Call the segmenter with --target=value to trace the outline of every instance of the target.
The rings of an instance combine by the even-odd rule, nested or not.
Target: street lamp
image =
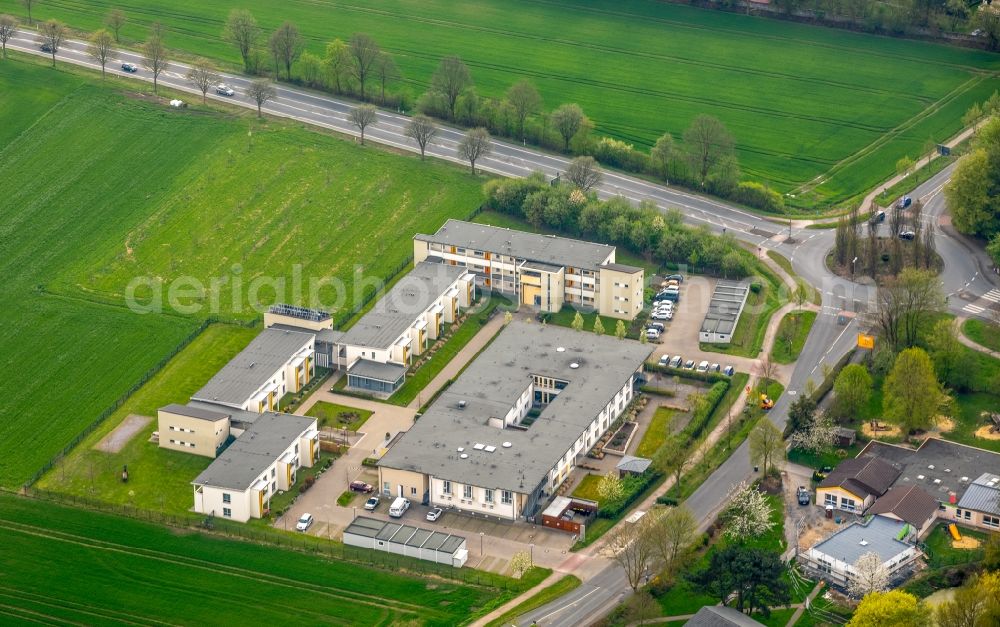
[[[353,517],[356,518],[357,516],[356,510],[356,506],[352,506],[353,512]]]
[[[480,550],[481,558],[483,555],[483,546],[484,532],[480,531],[482,532],[479,532],[481,542],[480,545]]]
[[[857,255],[852,259],[851,264],[851,273],[853,279],[855,272],[855,265],[858,259]]]
[[[532,543],[530,544],[529,545],[529,554],[530,566],[533,567],[533,552],[534,544]]]

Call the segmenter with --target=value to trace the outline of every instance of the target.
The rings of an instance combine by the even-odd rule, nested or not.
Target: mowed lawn
[[[184,513],[193,506],[191,481],[212,462],[211,458],[163,449],[150,441],[151,434],[158,429],[156,418],[158,408],[171,403],[184,403],[224,365],[250,342],[260,329],[220,324],[211,325],[187,346],[97,429],[87,437],[37,483],[40,488],[91,499],[172,513]],[[132,414],[154,418],[114,454],[93,448]],[[124,466],[129,468],[129,481],[125,484],[119,479]],[[160,436],[170,437],[169,433]]]
[[[142,522],[0,495],[0,531],[4,538],[4,549],[0,554],[0,622],[22,623],[35,622],[99,625],[112,624],[162,624],[232,625],[236,617],[252,615],[256,624],[393,625],[454,625],[466,622],[486,608],[509,598],[511,593],[484,586],[465,585],[443,580],[428,580],[361,566],[335,559],[308,555],[271,547],[160,527]]]
[[[257,299],[266,304],[282,299],[309,305],[309,280],[327,277],[344,281],[339,296],[321,293],[332,309],[350,311],[363,293],[373,290],[410,256],[414,231],[433,231],[449,217],[465,217],[481,202],[481,181],[458,168],[365,148],[286,123],[259,124],[250,116],[196,108],[175,111],[141,93],[119,91],[125,83],[63,68],[52,70],[41,61],[14,54],[0,65],[0,225],[0,351],[4,356],[7,391],[0,400],[0,485],[13,488],[24,482],[197,330],[203,318],[216,310],[222,317],[254,318],[259,314],[248,304],[257,278]],[[164,296],[179,276],[208,284],[216,275],[240,285],[242,295],[222,294],[217,309],[203,295],[180,300],[193,308],[171,311],[165,296],[163,313],[137,313],[124,306],[123,293],[134,278],[147,285],[162,278]],[[291,278],[301,276],[303,289],[294,290]],[[266,286],[282,284],[288,286],[283,294]],[[151,292],[138,291],[148,306]]]
[[[516,80],[527,77],[536,83],[549,110],[565,102],[577,102],[594,121],[598,132],[647,148],[665,131],[678,137],[696,115],[704,112],[721,118],[737,138],[743,171],[783,191],[794,191],[796,203],[817,206],[853,195],[891,175],[898,157],[917,154],[929,139],[940,141],[959,130],[961,117],[972,102],[985,100],[1000,84],[991,73],[1000,68],[1000,59],[986,52],[868,35],[643,0],[554,0],[542,3],[525,0],[413,1],[407,0],[291,0],[279,3],[249,0],[238,6],[252,11],[267,34],[286,19],[300,26],[310,51],[322,55],[326,42],[358,31],[371,33],[395,58],[406,80],[404,88],[416,96],[424,91],[441,57],[457,54],[470,66],[480,94],[497,98]],[[130,18],[122,33],[130,42],[146,39],[151,21],[164,23],[168,45],[235,65],[240,61],[235,49],[219,36],[233,3],[216,0],[138,0],[123,8]],[[57,17],[80,29],[96,29],[110,9],[121,5],[113,0],[39,3],[33,11],[36,18]],[[0,12],[26,13],[18,0],[0,0]]]

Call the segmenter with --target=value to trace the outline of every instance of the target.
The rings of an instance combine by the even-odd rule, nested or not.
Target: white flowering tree
[[[517,578],[521,578],[526,571],[532,567],[531,558],[528,552],[520,551],[512,556],[510,563],[511,570],[515,573]]]
[[[793,448],[816,453],[821,453],[829,449],[833,446],[836,437],[837,427],[825,412],[820,412],[813,416],[806,426],[790,435],[788,440]]]
[[[731,490],[727,499],[729,506],[723,515],[725,534],[730,538],[739,542],[762,535],[770,530],[775,526],[775,522],[771,520],[772,510],[764,494],[754,486],[742,481]]]
[[[624,489],[622,485],[621,480],[617,473],[613,469],[601,478],[598,486],[598,493],[604,501],[616,501],[622,497]]]
[[[876,552],[867,552],[859,557],[853,565],[853,575],[848,585],[848,591],[852,597],[861,598],[873,592],[883,592],[889,588],[889,572]]]

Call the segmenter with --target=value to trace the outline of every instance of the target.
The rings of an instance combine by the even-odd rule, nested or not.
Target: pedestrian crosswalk
[[[982,314],[988,308],[992,306],[990,305],[1000,304],[1000,289],[993,289],[980,297],[977,302],[987,301],[980,305],[971,303],[967,304],[963,307],[963,311],[976,315]]]

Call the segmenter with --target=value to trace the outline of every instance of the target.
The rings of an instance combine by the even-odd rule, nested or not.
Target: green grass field
[[[321,427],[346,428],[351,431],[358,431],[372,414],[372,411],[323,401],[318,401],[307,411],[306,415],[317,418]],[[341,418],[341,414],[354,414],[358,416],[345,424]]]
[[[156,526],[142,522],[0,494],[0,525],[4,538],[4,551],[0,552],[0,568],[5,574],[0,589],[0,622],[25,623],[109,625],[122,623],[228,625],[238,616],[253,615],[254,619],[274,624],[285,623],[348,625],[388,625],[392,624],[453,625],[466,622],[512,594],[489,586],[465,585],[441,579],[429,580],[343,562],[334,555],[328,558]]]
[[[939,142],[959,130],[961,116],[973,102],[985,100],[1000,84],[991,73],[1000,69],[1000,58],[988,53],[921,42],[873,36],[643,0],[549,0],[473,0],[457,5],[446,0],[362,0],[347,4],[332,0],[294,0],[277,4],[252,0],[238,6],[251,10],[267,33],[287,19],[300,26],[310,51],[322,55],[325,42],[359,31],[371,33],[396,59],[411,94],[423,93],[440,58],[457,53],[470,67],[480,94],[499,97],[515,80],[526,76],[536,83],[549,110],[565,102],[578,102],[594,121],[598,132],[647,148],[665,131],[677,137],[699,112],[721,118],[737,138],[742,170],[784,192],[793,191],[797,205],[820,206],[855,195],[891,175],[898,157],[917,154],[930,137]],[[95,30],[112,7],[123,7],[129,18],[122,35],[132,42],[146,39],[151,21],[164,23],[168,46],[236,65],[238,52],[219,37],[232,4],[215,0],[138,0],[126,6],[113,0],[40,2],[33,12],[36,18],[57,17],[80,29]],[[26,14],[19,0],[0,0],[0,12]]]
[[[257,312],[248,305],[257,278],[259,300],[265,303],[278,299],[265,278],[286,282],[285,300],[309,303],[308,279],[331,276],[345,285],[340,301],[329,303],[346,311],[408,259],[412,232],[434,230],[448,217],[466,217],[481,201],[481,182],[460,169],[365,148],[283,122],[256,123],[251,116],[212,109],[169,110],[143,93],[119,91],[124,83],[69,68],[49,69],[44,62],[14,54],[0,65],[0,190],[0,266],[6,280],[0,288],[0,350],[5,356],[8,391],[0,401],[0,486],[21,485],[196,330],[212,308],[206,298],[182,299],[183,304],[209,304],[192,313],[136,313],[123,306],[127,285],[136,277],[162,277],[166,294],[173,279],[189,277],[208,285],[213,277],[243,281],[243,298],[223,292],[217,310],[223,317],[256,318]],[[306,289],[297,293],[291,283],[301,276]],[[165,400],[186,401],[181,393]]]
[[[675,410],[662,406],[657,408],[645,432],[634,453],[636,456],[649,458],[653,456],[666,441],[671,432],[671,425],[674,419],[676,412]]]
[[[962,324],[961,330],[964,335],[974,342],[989,349],[996,351],[1000,351],[1000,335],[998,326],[978,319],[970,318]]]
[[[780,322],[772,352],[772,357],[775,362],[782,364],[788,364],[796,361],[810,332],[817,315],[815,311],[802,311],[800,312],[791,312],[785,315]]]

